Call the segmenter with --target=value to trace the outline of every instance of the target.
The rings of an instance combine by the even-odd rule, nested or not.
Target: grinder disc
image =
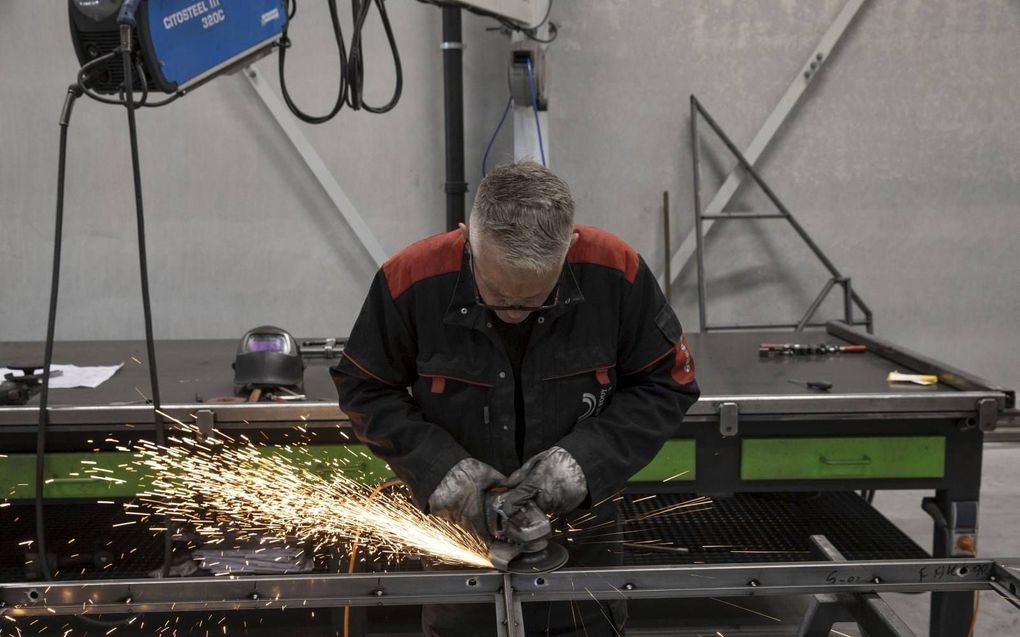
[[[567,561],[569,556],[567,550],[560,544],[550,541],[545,548],[533,553],[524,553],[510,561],[506,570],[512,573],[522,574],[543,573],[553,571],[563,566]]]

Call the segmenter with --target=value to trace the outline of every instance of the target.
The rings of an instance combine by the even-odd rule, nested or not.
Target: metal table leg
[[[864,637],[916,637],[914,633],[880,596],[874,594],[857,596],[857,603],[851,607],[851,612]]]
[[[798,630],[797,637],[829,637],[832,633],[831,628],[836,622],[851,621],[850,617],[845,606],[847,595],[831,594],[815,594],[812,599]]]
[[[947,491],[939,491],[934,499],[926,497],[923,507],[934,519],[933,557],[953,556],[972,557],[976,551],[978,500],[956,500]],[[963,592],[934,592],[932,596],[930,618],[930,637],[966,637],[973,619],[975,598],[975,593]]]

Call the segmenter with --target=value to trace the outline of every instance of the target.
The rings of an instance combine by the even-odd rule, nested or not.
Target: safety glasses
[[[471,270],[476,305],[484,309],[495,311],[539,312],[551,309],[557,306],[559,302],[559,285],[558,281],[551,293],[551,302],[536,306],[518,305],[499,305],[489,304],[484,302],[479,291],[475,275],[470,247],[468,247],[468,256],[469,266]]]

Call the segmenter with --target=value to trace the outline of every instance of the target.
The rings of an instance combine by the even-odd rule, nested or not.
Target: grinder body
[[[531,498],[521,499],[519,494],[505,489],[492,489],[486,496],[485,505],[486,521],[489,531],[495,539],[489,550],[489,559],[497,569],[510,572],[527,573],[547,572],[559,568],[568,560],[567,551],[561,545],[549,541],[552,531],[549,519]]]

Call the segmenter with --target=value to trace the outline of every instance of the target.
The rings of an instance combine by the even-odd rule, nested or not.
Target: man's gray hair
[[[560,265],[569,246],[573,229],[574,201],[568,186],[564,181],[539,163],[532,161],[521,161],[500,166],[489,172],[479,185],[470,217],[470,240],[477,244],[481,236],[503,249],[505,264],[510,269],[537,272],[546,272]]]

